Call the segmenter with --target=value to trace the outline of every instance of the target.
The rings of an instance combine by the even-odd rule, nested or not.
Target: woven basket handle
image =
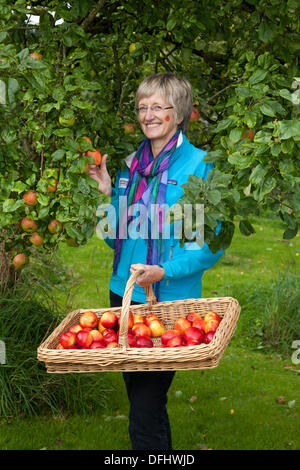
[[[120,322],[119,335],[119,346],[123,346],[123,348],[128,348],[128,326],[129,314],[131,302],[132,294],[137,277],[145,271],[143,269],[139,269],[134,272],[130,277],[127,282],[122,302],[121,318]],[[146,287],[144,287],[147,302],[151,310],[151,306],[156,303],[156,298],[153,292],[152,284],[150,284]]]

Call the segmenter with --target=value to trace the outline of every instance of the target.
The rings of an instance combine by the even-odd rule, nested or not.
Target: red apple
[[[152,320],[150,323],[148,328],[149,328],[151,333],[151,337],[159,337],[164,333],[165,329],[164,325],[163,325],[162,321],[158,320]]]
[[[23,269],[26,264],[28,263],[29,259],[24,253],[18,253],[13,259],[13,264],[16,269],[19,270]]]
[[[111,330],[112,331],[108,332],[104,335],[103,334],[103,339],[106,344],[113,342],[117,342],[118,344],[118,337],[115,331]]]
[[[186,315],[186,319],[191,323],[193,323],[193,322],[196,318],[200,318],[201,320],[201,318],[200,314],[199,314],[195,312],[191,312]]]
[[[50,192],[52,193],[56,191],[58,185],[58,181],[57,179],[49,178],[47,180],[48,185],[47,188],[47,192],[50,193]]]
[[[84,156],[92,156],[94,159],[94,163],[92,164],[99,165],[101,164],[101,155],[100,151],[96,149],[95,151],[89,151],[84,153]]]
[[[205,314],[204,319],[205,322],[209,320],[215,320],[219,322],[221,321],[221,317],[215,312],[211,311]]]
[[[185,331],[184,335],[184,339],[187,344],[190,340],[197,340],[200,344],[203,340],[204,336],[204,331],[192,326],[193,327],[191,327]]]
[[[96,329],[92,329],[91,332],[92,338],[93,336],[93,341],[95,342],[103,340],[103,335],[99,332],[100,331]]]
[[[145,319],[143,315],[137,314],[133,314],[133,321],[134,325],[136,323],[144,323],[145,321]]]
[[[105,344],[104,340],[98,340],[100,341],[95,341],[90,345],[90,349],[102,349],[106,348],[106,342]]]
[[[86,331],[82,330],[76,333],[76,344],[81,347],[84,348],[89,348],[93,341],[93,337],[90,331]]]
[[[153,320],[159,320],[158,316],[154,314],[150,313],[147,313],[145,317],[144,322],[148,327],[150,323]]]
[[[59,343],[56,347],[55,349],[59,350],[60,349],[66,349]]]
[[[184,341],[184,345],[187,346],[195,346],[200,344],[199,341],[198,341],[195,339],[191,339],[188,341]]]
[[[129,310],[128,321],[128,329],[132,328],[134,323],[133,316],[132,312],[130,311]],[[118,326],[120,326],[121,318],[121,314],[118,319]]]
[[[33,53],[32,53],[28,56],[31,58],[33,58],[37,60],[42,60],[43,56],[39,53],[35,52]]]
[[[92,145],[92,140],[88,137],[86,136],[84,136],[79,139],[84,139]],[[78,149],[81,153],[83,151],[79,143],[78,148]]]
[[[75,334],[68,331],[63,333],[62,333],[60,337],[60,343],[63,347],[65,349],[70,349],[74,348],[76,340],[76,336]]]
[[[128,345],[131,347],[136,347],[136,337],[132,334],[128,333]]]
[[[204,329],[205,321],[201,318],[195,318],[195,319],[192,324],[193,327],[199,328],[199,329],[204,331]]]
[[[186,318],[182,317],[181,317],[177,319],[176,319],[174,323],[174,328],[182,333],[184,333],[188,328],[192,326],[190,322]]]
[[[25,192],[22,197],[26,204],[30,206],[35,206],[37,203],[37,192],[30,190],[26,192]]]
[[[34,245],[37,246],[41,246],[43,243],[44,242],[42,237],[36,232],[35,232],[29,237],[29,241]]]
[[[146,336],[150,337],[151,336],[151,332],[150,327],[143,323],[137,323],[133,325],[132,330],[133,335],[138,336],[136,337],[142,336]]]
[[[133,133],[135,129],[135,125],[131,123],[124,123],[123,127],[124,129],[124,133],[127,134],[131,134]]]
[[[94,328],[98,326],[98,318],[96,314],[94,312],[90,311],[86,311],[82,314],[81,314],[79,322],[80,324],[83,328],[87,327]]]
[[[29,232],[34,232],[38,227],[35,221],[26,217],[24,217],[21,222],[21,226],[24,231]]]
[[[193,107],[190,119],[191,122],[195,122],[198,121],[200,116],[199,113],[198,109],[195,107]]]
[[[118,320],[118,319],[117,315],[113,312],[111,311],[107,311],[102,314],[100,319],[99,321],[104,328],[106,328],[110,329],[114,328]]]
[[[71,326],[70,327],[68,331],[75,334],[79,331],[81,331],[83,329],[81,325],[79,324],[75,324]]]
[[[55,219],[48,224],[48,229],[50,233],[55,234],[60,233],[62,230],[62,223],[59,221]]]
[[[136,340],[136,347],[140,348],[147,347],[145,348],[149,348],[153,347],[153,342],[150,337],[144,336],[138,336]]]
[[[219,325],[219,322],[217,320],[213,320],[213,319],[205,322],[204,331],[206,333],[211,332],[209,331],[213,331],[215,332]]]
[[[209,332],[205,334],[203,341],[205,344],[209,344],[213,338],[215,333],[214,331],[209,331]]]
[[[169,339],[166,345],[168,347],[178,347],[183,346],[183,338],[180,336],[174,336],[173,338]]]
[[[118,342],[114,341],[110,342],[109,342],[106,347],[106,348],[110,349],[108,348],[117,348],[118,346]]]
[[[177,330],[173,329],[169,329],[171,330],[164,330],[166,331],[162,334],[161,339],[162,344],[167,344],[168,341],[172,338],[178,336],[180,337],[181,336],[181,332]]]

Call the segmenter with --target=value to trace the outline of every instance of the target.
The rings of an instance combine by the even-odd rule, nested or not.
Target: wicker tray
[[[113,371],[145,371],[166,370],[207,369],[217,367],[222,356],[229,342],[235,331],[240,311],[239,301],[231,297],[191,299],[157,302],[151,286],[145,289],[147,304],[130,305],[132,293],[136,279],[141,271],[137,271],[128,279],[123,299],[122,307],[95,309],[81,309],[70,312],[60,324],[38,348],[37,353],[38,360],[43,361],[49,373],[79,373]],[[210,344],[203,344],[192,346],[165,348],[156,348],[160,343],[160,338],[153,338],[154,348],[129,348],[128,343],[128,321],[129,311],[144,315],[150,311],[156,314],[163,322],[166,329],[173,329],[174,320],[191,312],[199,313],[203,317],[207,311],[214,311],[218,313],[222,320]],[[121,313],[119,336],[119,348],[102,349],[60,350],[55,349],[61,334],[73,324],[78,322],[82,313],[88,310],[94,311],[99,318],[106,310],[114,311],[118,317]]]

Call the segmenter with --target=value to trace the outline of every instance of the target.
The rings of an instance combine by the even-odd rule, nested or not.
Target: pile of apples
[[[194,312],[192,312],[186,315],[186,317],[180,317],[174,321],[174,328],[170,330],[166,330],[161,337],[161,345],[158,347],[169,347],[192,346],[198,345],[203,343],[208,345],[212,340],[222,318],[215,312],[210,311],[205,314],[203,318],[198,314]]]
[[[155,347],[165,348],[170,347],[191,346],[210,343],[219,325],[221,318],[216,312],[207,312],[203,318],[198,314],[194,312],[189,313],[184,317],[177,318],[174,322],[173,329],[166,329],[162,321],[153,313],[149,313],[145,315],[137,314],[133,314],[130,310],[128,320],[128,345],[131,347],[145,347],[150,348],[155,346],[153,339],[160,338],[162,343]],[[98,318],[96,314],[92,311],[86,311],[80,317],[79,322],[70,326],[68,330],[61,334],[59,342],[55,349],[95,349],[114,348],[118,347],[118,338],[121,318],[116,315],[113,311],[106,311]]]
[[[118,338],[121,318],[116,315],[113,311],[106,311],[98,318],[96,314],[92,311],[86,311],[81,315],[78,323],[74,324],[65,332],[61,334],[59,342],[55,349],[95,349],[114,348],[118,347]],[[130,347],[153,347],[153,338],[161,336],[165,330],[163,323],[156,315],[150,313],[145,315],[133,314],[130,310],[128,321],[128,343]]]

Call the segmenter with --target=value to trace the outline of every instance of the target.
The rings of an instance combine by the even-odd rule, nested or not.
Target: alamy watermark
[[[140,203],[133,204],[127,207],[127,196],[120,196],[117,211],[114,205],[110,204],[102,204],[98,206],[96,214],[99,220],[96,229],[97,236],[102,239],[105,238],[115,239],[118,231],[119,238],[122,239],[167,239],[173,238],[179,240],[183,238],[188,241],[186,244],[186,249],[198,249],[202,248],[204,240],[204,204],[175,204],[171,207],[166,204],[151,204],[149,211],[146,206]]]
[[[291,357],[291,360],[294,365],[299,365],[300,363],[300,340],[294,340],[292,344],[292,349],[296,349],[293,353]]]
[[[2,340],[0,340],[0,365],[5,365],[6,363],[6,346],[4,341]]]

